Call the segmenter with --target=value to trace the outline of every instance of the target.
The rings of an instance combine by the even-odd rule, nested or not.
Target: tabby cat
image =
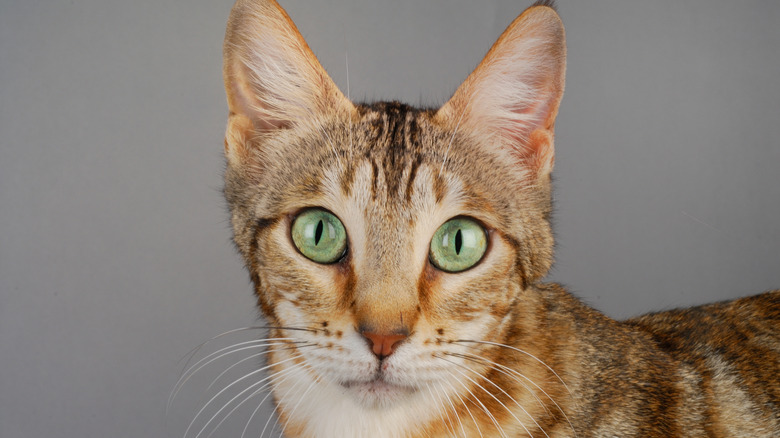
[[[238,0],[230,15],[224,47],[224,77],[230,111],[225,142],[227,162],[225,192],[230,208],[234,239],[250,273],[257,299],[270,327],[269,372],[279,420],[287,437],[753,437],[780,437],[780,291],[733,301],[647,315],[620,323],[581,303],[558,285],[541,282],[553,262],[553,237],[550,224],[554,126],[566,79],[564,28],[551,2],[537,2],[512,23],[448,102],[438,109],[419,109],[396,102],[352,104],[330,79],[283,9],[273,0]]]

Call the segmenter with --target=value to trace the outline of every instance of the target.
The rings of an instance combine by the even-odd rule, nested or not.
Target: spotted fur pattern
[[[239,0],[231,13],[225,44],[225,81],[230,111],[225,143],[227,162],[225,193],[230,206],[234,240],[250,272],[258,302],[270,325],[269,363],[275,401],[286,436],[295,437],[703,437],[780,437],[780,292],[617,322],[584,305],[558,285],[540,283],[552,264],[550,177],[553,165],[554,123],[564,86],[565,48],[563,27],[550,2],[539,2],[518,16],[448,103],[439,109],[418,109],[396,102],[354,104],[345,98],[326,74],[284,11],[272,0]],[[458,274],[437,270],[427,258],[431,236],[441,224],[458,215],[474,218],[488,229],[487,255],[474,267]],[[339,262],[324,265],[312,262],[296,251],[289,233],[296,214],[311,206],[335,213],[348,232],[348,252]],[[393,354],[381,358],[373,353],[364,332],[404,334]]]

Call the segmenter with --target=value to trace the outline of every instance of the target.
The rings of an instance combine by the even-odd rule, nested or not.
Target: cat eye
[[[346,231],[340,220],[330,212],[320,209],[310,209],[304,211],[296,217],[292,225],[291,235],[293,242],[301,254],[315,262],[324,264],[333,263],[339,260],[345,253],[347,244]]]
[[[444,271],[453,273],[463,271],[472,267],[481,260],[487,249],[487,237],[486,230],[475,220],[463,217],[459,217],[450,220],[445,223],[435,232],[430,245],[430,261],[436,267]]]

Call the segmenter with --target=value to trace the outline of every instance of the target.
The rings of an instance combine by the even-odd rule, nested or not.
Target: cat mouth
[[[341,386],[347,389],[349,393],[357,399],[360,403],[369,407],[381,407],[389,405],[402,400],[415,392],[416,388],[394,384],[385,381],[382,377],[378,377],[371,380],[365,381],[352,381],[341,383]]]

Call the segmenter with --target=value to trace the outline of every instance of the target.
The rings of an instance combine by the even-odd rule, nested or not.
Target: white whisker
[[[247,341],[231,345],[218,350],[201,359],[190,367],[185,370],[174,386],[169,397],[166,407],[166,414],[174,401],[178,393],[190,378],[196,374],[200,370],[206,366],[223,357],[230,354],[249,349],[262,348],[274,344],[267,341],[282,341],[293,340],[293,338],[269,338],[259,340]],[[289,342],[292,343],[303,343],[304,341]],[[254,344],[254,345],[243,347],[240,346]]]
[[[312,381],[304,392],[299,398],[298,402],[297,402],[288,416],[288,420],[294,418],[294,414],[298,407],[305,397],[317,383],[316,379]],[[283,437],[285,429],[288,423],[286,421],[282,425],[280,433],[279,438]]]
[[[489,378],[467,366],[451,362],[455,365],[459,366],[468,370],[476,374],[487,382],[489,383],[500,391],[505,395],[529,417],[539,430],[548,438],[550,438],[549,436],[530,413],[513,397],[509,394],[502,388],[494,382],[489,379]],[[546,408],[536,396],[531,391],[531,393],[540,403],[542,407],[546,410]],[[527,390],[528,388],[524,386]]]
[[[268,389],[273,383],[272,381],[268,381],[260,387],[247,396],[240,402],[233,407],[230,411],[226,413],[223,417],[214,427],[207,437],[210,438],[227,419],[238,409],[245,403],[257,395]],[[267,379],[263,379],[260,383],[266,380],[271,380],[271,378],[277,378],[281,375],[290,373],[295,367],[275,373]],[[258,407],[264,402],[271,393],[269,390],[265,397],[261,401]],[[233,401],[231,400],[222,407],[225,408]],[[290,376],[286,376],[284,380]]]
[[[461,374],[467,379],[482,390],[497,402],[516,420],[529,436],[534,437],[531,433],[520,419],[516,416],[512,410],[508,408],[505,404],[483,386],[457,369],[453,369]],[[475,371],[463,365],[458,364],[443,357],[437,356],[439,358],[457,366],[465,368],[470,371],[473,372],[492,384],[497,387],[497,385]],[[499,388],[501,392],[508,396],[508,395],[503,389]],[[520,408],[528,415],[528,413],[521,406]],[[531,416],[531,419],[535,424],[536,422]],[[516,403],[516,401],[510,397]]]
[[[457,391],[448,380],[442,381],[447,384],[453,391],[453,393],[460,401],[462,406],[464,407],[471,418],[481,438],[483,436],[478,423],[474,417],[473,414],[469,408],[468,405],[458,393]],[[457,378],[451,373],[448,374],[457,380]],[[465,431],[464,436],[465,438]],[[462,422],[461,425],[462,427]]]
[[[503,365],[476,355],[456,353],[450,353],[448,352],[443,354],[485,364],[489,364],[494,367],[495,370],[511,378],[529,392],[537,401],[547,414],[551,414],[551,412],[544,403],[528,385],[517,377],[519,376],[530,382],[539,390],[547,395],[545,391],[527,377],[522,374]],[[554,402],[548,394],[549,399]],[[512,375],[511,373],[514,373],[518,375]]]
[[[221,372],[211,383],[208,387],[207,391],[224,375],[237,366],[246,361],[272,352],[272,350],[268,350],[251,355],[238,361]],[[282,351],[289,350],[293,349],[298,350],[309,347],[316,347],[318,344],[311,344],[295,346],[291,346],[273,351]],[[275,345],[287,345],[284,343],[272,344]]]
[[[259,330],[268,329],[274,327],[262,326],[248,326],[227,331],[213,337],[201,343],[197,346],[192,349],[186,354],[181,359],[188,358],[188,362],[184,366],[185,370],[189,361],[202,347],[211,342],[225,336],[239,332],[253,330]]]
[[[274,408],[273,413],[268,419],[265,424],[261,432],[260,437],[261,438],[265,435],[265,432],[272,418],[274,419],[274,426],[278,425],[279,417],[277,412],[280,405],[277,404]],[[283,399],[287,397],[290,393],[292,391],[297,388],[300,383],[300,379],[295,382],[295,383],[292,387],[287,390],[283,396],[279,397],[279,399]],[[305,366],[303,364],[296,364],[298,365],[290,370],[298,371]],[[277,383],[282,383],[281,381]]]
[[[456,436],[452,424],[448,414],[445,418],[444,412],[447,409],[444,406],[444,401],[438,391],[435,397],[431,388],[430,384],[426,383],[426,387],[432,399],[437,398],[440,406],[444,407],[439,413],[439,416],[447,427],[449,432],[451,436]]]
[[[314,329],[310,329],[295,327],[269,326],[246,326],[248,327],[243,327],[226,331],[207,340],[190,350],[183,358],[188,358],[188,359],[183,368],[186,369],[189,362],[196,354],[200,349],[209,343],[228,335],[234,334],[240,332],[254,330],[289,330],[300,331],[317,332],[320,330]],[[271,339],[263,339],[266,340],[273,340]]]
[[[467,438],[466,432],[462,422],[455,406],[452,401],[450,396],[446,392],[445,388],[442,387],[441,390],[448,402],[451,408],[453,413],[459,424],[461,431],[463,434],[463,438]],[[440,386],[441,386],[441,382],[435,382]],[[457,435],[454,432],[453,435]]]
[[[294,360],[302,356],[303,355],[297,355],[275,364],[271,364],[253,371],[232,382],[209,399],[201,408],[190,423],[185,432],[184,437],[188,435],[191,428],[203,412],[206,409],[213,403],[216,398],[235,385],[244,380],[267,369],[280,364]],[[271,375],[251,385],[230,400],[228,404],[248,391],[252,388],[267,380],[271,379],[274,375]],[[221,412],[225,409],[226,404],[207,422],[204,428]],[[202,433],[203,429],[201,429],[196,438]]]
[[[527,381],[548,398],[562,415],[569,425],[573,433],[575,438],[578,436],[575,429],[569,418],[559,404],[541,387],[528,377],[518,371],[506,366],[478,356],[470,355],[466,355],[450,353],[445,353],[447,354],[468,359],[470,356],[472,360],[477,360],[485,362],[499,368],[497,370],[512,378],[532,394],[537,400],[541,406],[545,409],[548,414],[552,414],[539,397],[526,385],[520,380],[517,378],[519,377]]]
[[[569,395],[573,397],[573,395],[566,384],[558,374],[548,365],[540,359],[530,353],[518,348],[504,344],[488,341],[464,340],[457,340],[452,342],[461,343],[471,343],[484,344],[496,346],[513,350],[519,352],[528,356],[535,360],[546,368],[555,375],[555,376],[569,393]]]
[[[464,388],[479,406],[484,413],[489,417],[499,433],[503,438],[508,438],[505,432],[496,419],[489,410],[469,388],[463,382],[456,378],[455,380],[464,387]],[[453,377],[455,377],[449,370],[445,371]],[[465,377],[467,376],[460,373]]]
[[[259,403],[257,407],[250,416],[242,432],[241,438],[244,438],[250,424],[252,420],[263,404],[272,393],[270,390],[263,399]],[[272,414],[267,421],[266,425],[274,415],[276,411],[275,405],[273,411],[272,409]],[[285,378],[277,382],[277,384],[283,383],[290,376],[286,376]],[[264,435],[265,427],[260,436],[261,437]],[[289,370],[285,370],[290,372],[294,369]],[[279,373],[275,376],[278,377]],[[306,364],[301,364],[302,366]],[[273,384],[271,382],[269,385]]]
[[[272,393],[270,390],[266,395],[258,404],[250,416],[243,430],[240,438],[245,438],[245,436],[250,424],[251,424],[252,420],[263,405],[265,401]]]

